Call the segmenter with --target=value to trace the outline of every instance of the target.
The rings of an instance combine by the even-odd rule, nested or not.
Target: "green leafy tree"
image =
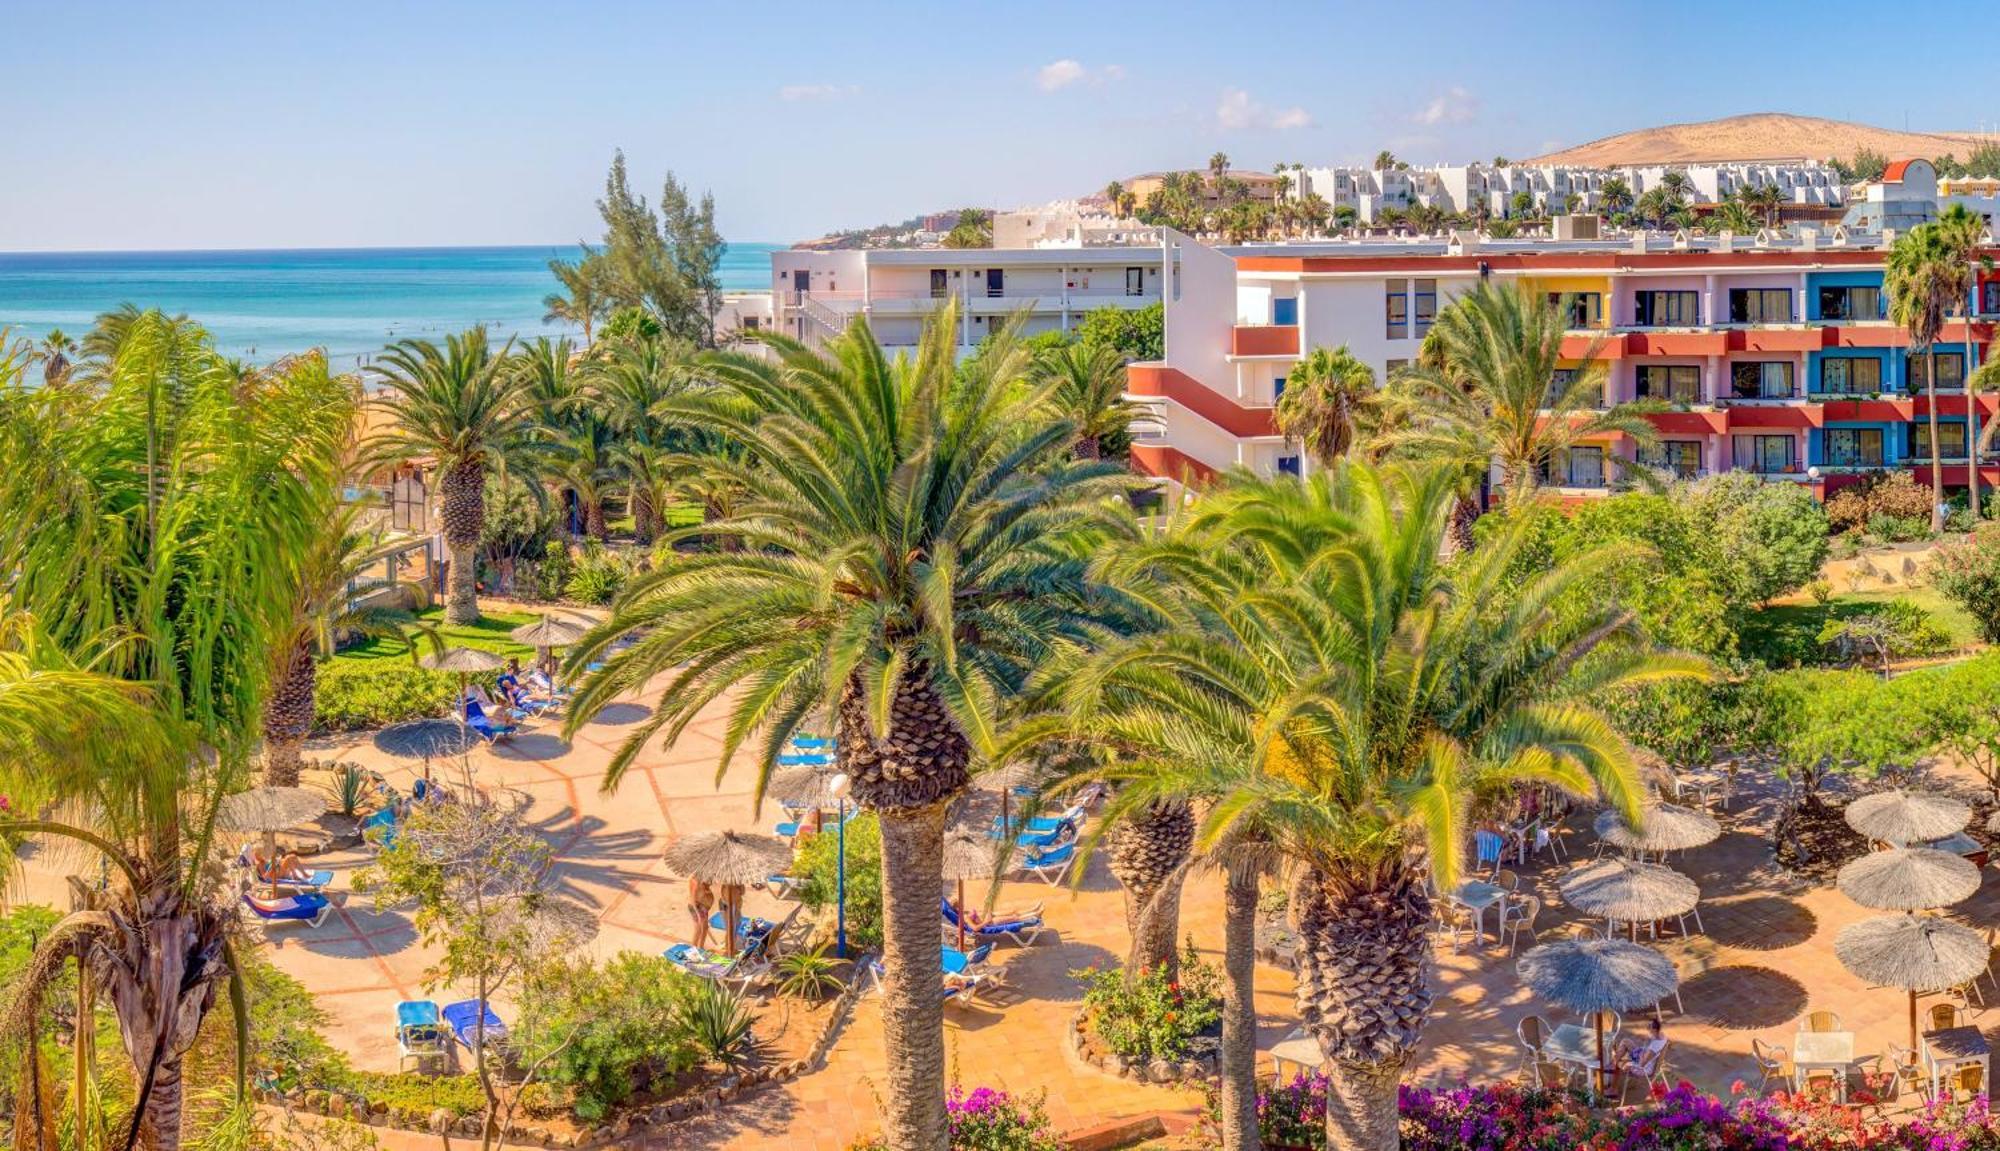
[[[1913,673],[1909,689],[1923,711],[1926,733],[1945,751],[1978,772],[1993,797],[2000,800],[2000,654],[1988,653],[1943,668]]]
[[[482,326],[449,337],[443,348],[428,340],[401,340],[384,351],[376,366],[392,388],[376,401],[391,421],[361,446],[364,458],[375,466],[390,466],[414,460],[426,460],[436,481],[441,531],[451,560],[445,620],[456,625],[479,620],[476,553],[486,516],[486,492],[489,475],[528,462],[535,453],[540,431],[538,412],[530,401],[528,377],[513,369],[505,348],[496,356]]]
[[[1792,698],[1788,705],[1796,718],[1782,727],[1781,768],[1798,779],[1805,794],[1812,795],[1828,773],[1839,772],[1871,778],[1887,767],[1906,766],[1930,749],[1921,703],[1909,686],[1915,679],[1885,679],[1864,671],[1801,670],[1773,677]]]
[[[1078,343],[1087,344],[1113,347],[1127,362],[1151,362],[1165,359],[1164,304],[1156,302],[1143,308],[1135,309],[1104,307],[1090,311],[1078,322],[1076,332]]]
[[[1713,566],[1734,609],[1744,610],[1798,590],[1818,575],[1829,551],[1827,518],[1821,504],[1799,485],[1768,483],[1747,472],[1731,471],[1697,480],[1679,494],[1691,520],[1691,536],[1708,541],[1718,560]]]
[[[704,707],[727,694],[730,716],[720,762],[754,738],[759,789],[788,738],[805,725],[834,720],[840,769],[852,780],[855,801],[879,817],[883,844],[885,1037],[890,1068],[884,1127],[896,1151],[934,1151],[944,1140],[942,1002],[936,993],[937,895],[946,806],[968,786],[972,764],[998,740],[1003,710],[1057,641],[1081,636],[1106,610],[1086,576],[1084,556],[1105,537],[1131,530],[1115,510],[1131,483],[1114,464],[1070,461],[1075,426],[1052,416],[1039,390],[1023,386],[1030,366],[1024,350],[990,349],[974,372],[956,370],[956,310],[947,305],[928,321],[916,354],[890,360],[862,321],[820,351],[768,334],[770,359],[718,352],[706,366],[716,385],[673,404],[675,416],[738,444],[759,466],[716,457],[708,466],[748,492],[744,512],[707,523],[704,533],[742,546],[703,554],[660,551],[656,571],[638,578],[571,656],[576,665],[605,660],[579,691],[566,724],[572,732],[606,704],[663,676],[654,707],[607,766],[606,786],[615,788],[635,756],[661,733],[671,742]],[[616,653],[608,645],[623,635],[637,641]]]
[[[958,213],[957,221],[940,243],[943,247],[958,249],[992,248],[993,244],[992,223],[991,213],[983,209],[965,208]]]
[[[335,489],[355,407],[350,382],[328,374],[323,357],[299,357],[269,371],[241,375],[216,353],[201,328],[156,312],[131,310],[90,341],[101,354],[80,387],[23,389],[16,368],[0,386],[0,562],[8,582],[0,598],[0,788],[18,812],[52,812],[48,817],[0,818],[0,834],[71,840],[103,861],[110,883],[40,940],[31,969],[0,1007],[0,1046],[14,1045],[65,958],[75,957],[97,996],[115,1015],[137,1106],[112,1139],[152,1151],[177,1151],[183,1137],[184,1059],[225,985],[244,1024],[242,988],[230,941],[233,914],[217,887],[213,834],[220,800],[246,782],[280,636],[295,620],[298,557],[307,551]],[[244,1098],[241,1031],[236,1101]]]
[[[726,246],[715,225],[712,197],[705,195],[696,203],[671,172],[664,177],[658,211],[630,190],[623,152],[615,153],[598,209],[607,231],[597,250],[599,282],[613,309],[639,308],[649,313],[664,331],[708,348],[715,345],[714,318],[720,306],[719,264]]]
[[[1946,544],[1935,550],[1929,574],[1933,587],[1973,617],[1985,643],[2000,643],[2000,530],[1988,526],[1963,542]]]
[[[1365,421],[1364,411],[1377,392],[1373,370],[1351,354],[1345,345],[1337,349],[1315,348],[1287,375],[1285,390],[1275,405],[1274,417],[1279,433],[1301,443],[1309,455],[1324,468],[1346,455],[1356,437],[1358,426]]]
[[[562,291],[544,296],[544,322],[564,323],[580,327],[585,346],[592,344],[594,324],[609,310],[610,302],[606,290],[606,269],[601,259],[586,247],[578,260],[550,259],[548,269],[561,286]]]

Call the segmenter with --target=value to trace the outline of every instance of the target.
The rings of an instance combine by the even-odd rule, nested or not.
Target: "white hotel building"
[[[1718,204],[1745,187],[1775,186],[1786,205],[1832,208],[1844,204],[1845,187],[1837,172],[1825,164],[1802,162],[1744,162],[1738,163],[1585,168],[1548,165],[1492,165],[1483,163],[1380,169],[1358,166],[1309,168],[1295,172],[1291,196],[1318,195],[1331,207],[1351,207],[1361,223],[1374,223],[1386,207],[1402,211],[1421,204],[1450,212],[1474,212],[1481,207],[1494,218],[1512,216],[1514,197],[1526,193],[1539,212],[1591,213],[1600,210],[1602,185],[1613,177],[1623,178],[1635,198],[1662,184],[1670,170],[1685,175],[1693,204]]]

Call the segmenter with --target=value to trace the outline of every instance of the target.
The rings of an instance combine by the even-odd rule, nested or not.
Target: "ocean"
[[[569,328],[543,322],[543,298],[558,288],[546,265],[553,257],[574,258],[573,245],[454,248],[344,249],[107,253],[0,253],[0,328],[11,338],[41,339],[52,327],[80,337],[98,314],[126,303],[188,315],[208,329],[220,351],[255,363],[313,348],[324,348],[337,367],[361,364],[391,341],[406,338],[438,339],[482,322],[496,339],[564,334]],[[724,255],[720,275],[724,291],[769,290],[769,253],[785,245],[735,242]]]

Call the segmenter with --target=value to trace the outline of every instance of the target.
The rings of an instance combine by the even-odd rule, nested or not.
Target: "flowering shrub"
[[[1019,1099],[1003,1091],[982,1087],[969,1092],[954,1084],[947,1093],[946,1102],[950,1151],[1060,1151],[1063,1144],[1050,1127],[1040,1094]],[[851,1144],[848,1151],[883,1151],[885,1144],[880,1135],[860,1139]]]
[[[1098,1037],[1115,1053],[1128,1059],[1178,1061],[1186,1054],[1190,1040],[1218,1028],[1221,1016],[1221,977],[1216,967],[1201,960],[1190,940],[1176,980],[1164,969],[1141,972],[1129,981],[1122,970],[1089,968],[1071,972],[1085,983],[1084,1001]]]

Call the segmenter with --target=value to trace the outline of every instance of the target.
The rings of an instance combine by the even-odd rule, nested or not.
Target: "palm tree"
[[[1606,214],[1615,217],[1622,215],[1631,210],[1634,202],[1633,193],[1629,183],[1622,177],[1614,176],[1606,179],[1599,190],[1599,202]]]
[[[1605,374],[1598,341],[1571,357],[1562,350],[1572,302],[1566,297],[1554,303],[1526,284],[1499,285],[1483,280],[1440,312],[1420,351],[1419,363],[1394,378],[1384,400],[1395,416],[1379,447],[1394,455],[1441,458],[1478,473],[1497,463],[1508,500],[1531,499],[1542,471],[1580,441],[1621,433],[1648,445],[1657,435],[1636,405],[1619,405],[1600,410]],[[1572,373],[1564,383],[1558,371]]]
[[[350,588],[369,568],[382,562],[374,549],[380,537],[358,530],[363,504],[326,506],[316,517],[320,525],[299,557],[296,607],[287,629],[276,638],[273,648],[276,664],[263,719],[265,785],[296,786],[300,777],[302,743],[310,733],[316,718],[317,662],[332,655],[341,635],[405,639],[416,621],[411,612],[387,603],[361,604],[350,598]],[[406,594],[421,594],[420,586],[401,584]]]
[[[548,474],[574,495],[581,520],[582,535],[602,543],[610,537],[605,505],[618,481],[616,466],[619,446],[614,430],[606,419],[593,410],[582,408],[577,411],[552,445]]]
[[[1372,369],[1354,357],[1344,345],[1337,349],[1314,348],[1286,378],[1284,393],[1278,397],[1273,414],[1279,433],[1300,442],[1316,463],[1326,468],[1346,454],[1353,442],[1362,408],[1375,397],[1376,383]]]
[[[1943,490],[1936,404],[1936,341],[1940,338],[1947,312],[1970,292],[1971,268],[1947,232],[1933,222],[1921,224],[1895,241],[1885,263],[1884,285],[1889,294],[1890,318],[1907,331],[1912,349],[1921,349],[1925,356],[1932,501],[1931,531],[1940,531],[1943,523]]]
[[[608,353],[593,362],[587,374],[590,399],[605,416],[616,435],[611,454],[621,476],[634,522],[635,540],[650,546],[658,533],[675,470],[672,454],[688,440],[663,414],[663,405],[690,386],[692,346],[671,337],[655,335],[614,342]]]
[[[1707,673],[1700,661],[1650,651],[1626,611],[1590,589],[1615,554],[1600,550],[1521,584],[1511,572],[1527,539],[1527,518],[1510,522],[1479,550],[1448,568],[1438,559],[1458,483],[1451,467],[1385,468],[1346,463],[1305,481],[1241,479],[1198,513],[1232,547],[1207,550],[1245,567],[1203,598],[1216,623],[1200,633],[1145,636],[1114,645],[1102,658],[1158,694],[1151,727],[1169,729],[1188,771],[1207,778],[1191,789],[1220,794],[1197,837],[1198,851],[1250,829],[1269,838],[1295,868],[1292,907],[1300,937],[1297,999],[1302,1019],[1330,1062],[1329,1147],[1373,1151],[1397,1146],[1397,1085],[1419,1041],[1432,1000],[1427,871],[1439,890],[1455,886],[1471,815],[1505,790],[1531,781],[1602,798],[1633,816],[1642,790],[1630,748],[1587,700],[1620,685]],[[1178,729],[1214,731],[1201,743]]]
[[[1194,813],[1185,796],[1155,795],[1146,802],[1124,810],[1120,819],[1107,821],[1104,837],[1110,871],[1123,888],[1130,945],[1127,972],[1178,968],[1179,907],[1185,870],[1191,856],[1196,823]]]
[[[1034,360],[1033,374],[1048,393],[1054,415],[1070,423],[1076,430],[1071,454],[1080,461],[1101,459],[1106,442],[1124,443],[1131,423],[1145,410],[1126,398],[1126,366],[1118,350],[1106,344],[1073,343],[1046,350]]]
[[[443,348],[428,340],[402,340],[387,348],[375,366],[393,387],[378,402],[393,422],[361,446],[365,460],[376,467],[426,459],[436,477],[442,534],[450,557],[450,579],[444,617],[448,623],[464,624],[478,621],[476,553],[485,522],[485,490],[489,473],[526,460],[535,450],[538,423],[526,375],[512,368],[506,348],[495,356],[482,326],[449,337]]]
[[[43,378],[46,385],[53,386],[62,382],[66,379],[78,351],[78,344],[59,328],[52,328],[39,343],[36,354],[43,364]]]
[[[1775,229],[1784,198],[1775,184],[1761,183],[1742,188],[1735,199],[1743,208],[1760,214],[1765,227]]]
[[[859,805],[878,814],[883,843],[884,1029],[890,1072],[883,1127],[894,1151],[934,1151],[946,1142],[937,899],[946,809],[997,741],[1003,708],[1058,640],[1079,640],[1107,608],[1094,592],[1083,559],[1099,540],[1131,529],[1114,510],[1132,483],[1113,465],[1068,460],[1076,428],[1053,416],[1042,390],[1024,386],[1031,365],[1016,324],[1002,329],[962,371],[955,363],[956,315],[948,306],[928,321],[915,354],[890,360],[861,319],[821,352],[767,333],[770,360],[719,352],[706,359],[714,384],[668,404],[669,414],[736,444],[754,464],[723,456],[708,465],[745,493],[738,510],[702,530],[742,546],[708,553],[661,551],[658,570],[633,582],[608,619],[574,649],[573,663],[606,661],[579,692],[567,723],[572,731],[610,701],[665,675],[654,709],[608,764],[605,786],[615,788],[635,756],[663,731],[670,742],[712,701],[726,698],[730,716],[720,762],[754,737],[759,791],[782,746],[802,726],[833,722],[840,766]],[[636,642],[612,654],[611,641],[629,634]]]
[[[597,256],[586,247],[578,260],[568,261],[558,258],[548,261],[548,268],[562,286],[563,291],[545,296],[543,303],[546,310],[543,322],[572,324],[581,327],[585,347],[593,344],[593,331],[596,320],[609,313],[614,301],[604,287],[604,278]]]
[[[0,1020],[17,1029],[68,956],[117,1018],[137,1103],[121,1144],[174,1151],[182,1142],[183,1060],[223,984],[231,986],[238,1025],[238,1103],[244,1099],[245,999],[230,944],[232,908],[217,895],[212,837],[218,803],[247,778],[279,636],[293,619],[297,566],[337,485],[354,410],[353,390],[315,355],[242,378],[230,371],[199,328],[155,311],[120,317],[118,335],[97,340],[103,384],[29,391],[0,382],[0,558],[9,580],[0,606],[0,788],[41,817],[0,821],[0,833],[70,839],[103,858],[111,883],[42,939]]]
[[[1940,214],[1936,224],[1946,243],[1966,269],[1966,279],[1955,310],[1965,322],[1963,351],[1966,380],[1968,420],[1967,442],[1976,445],[1980,442],[1979,411],[1980,373],[1973,371],[1974,357],[1971,317],[1979,272],[1992,272],[1994,261],[1985,251],[1988,230],[1985,220],[1961,203],[1953,203]],[[1976,447],[1968,464],[1968,493],[1970,514],[1975,524],[1980,517],[1979,482],[1979,452]]]
[[[1740,235],[1753,232],[1760,226],[1750,206],[1739,200],[1729,200],[1720,204],[1709,217],[1710,224],[1719,231],[1726,231]]]
[[[1211,155],[1208,164],[1211,182],[1219,185],[1229,168],[1230,160],[1226,153],[1218,151]]]

